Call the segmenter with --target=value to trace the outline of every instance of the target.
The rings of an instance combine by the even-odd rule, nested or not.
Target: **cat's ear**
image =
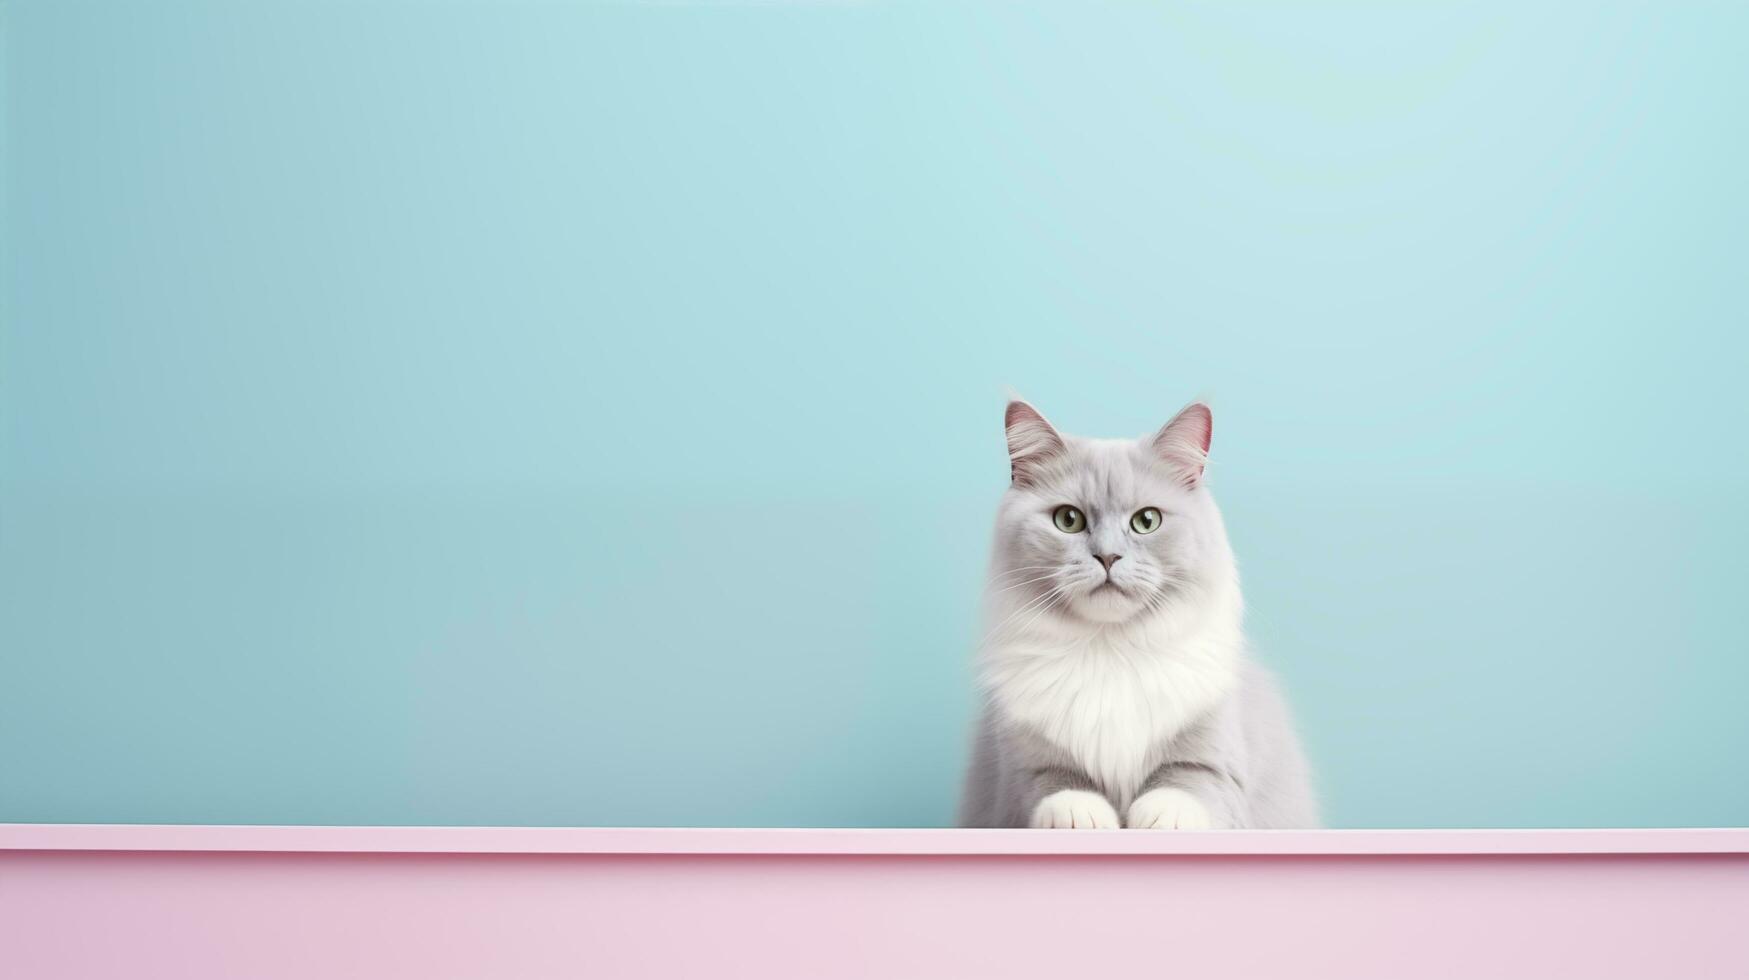
[[[1040,413],[1026,402],[1015,400],[1008,403],[1005,414],[1006,435],[1011,467],[1011,480],[1016,485],[1026,485],[1034,479],[1041,464],[1063,451],[1065,445],[1060,435]]]
[[[1158,457],[1170,466],[1186,489],[1194,489],[1201,484],[1212,436],[1212,413],[1206,404],[1196,402],[1183,409],[1152,438],[1151,445]]]

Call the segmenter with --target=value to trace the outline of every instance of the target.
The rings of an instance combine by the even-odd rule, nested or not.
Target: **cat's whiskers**
[[[992,594],[1001,594],[1030,585],[1048,580],[1055,577],[1055,571],[1023,582],[1010,585],[1000,589],[993,590]]]
[[[1013,612],[989,631],[980,645],[985,647],[1002,632],[1003,628],[1020,616],[1037,609],[1043,609],[1052,601],[1061,595],[1066,594],[1068,586],[1064,585],[1059,585],[1029,601]]]
[[[998,582],[1013,576],[1038,571],[1054,571],[1059,566],[1053,565],[1038,565],[1036,566],[1021,566],[1004,570],[991,577],[993,582]]]
[[[1047,600],[1062,587],[1059,586],[1029,600],[1014,610],[1000,622],[991,628],[985,639],[986,643],[998,635],[1006,625],[1029,611],[1037,605]]]
[[[1018,635],[1022,633],[1047,612],[1050,612],[1050,603],[1047,602],[1039,607],[1029,619],[1022,626],[1018,627],[1014,630],[1014,635]],[[1066,594],[1067,590],[1067,586],[1059,586],[1057,590],[1052,591]]]

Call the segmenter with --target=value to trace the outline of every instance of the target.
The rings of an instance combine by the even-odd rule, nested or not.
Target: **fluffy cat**
[[[1031,405],[1016,401],[1007,406],[1005,425],[1013,478],[999,508],[986,600],[987,632],[980,651],[979,678],[984,700],[960,812],[961,826],[1071,828],[1309,828],[1319,823],[1305,762],[1276,682],[1245,651],[1239,578],[1222,519],[1203,478],[1213,420],[1206,405],[1192,403],[1152,436],[1137,440],[1082,439],[1060,435]]]

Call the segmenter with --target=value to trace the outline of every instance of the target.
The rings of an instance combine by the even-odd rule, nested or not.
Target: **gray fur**
[[[1149,753],[1155,761],[1137,796],[1159,786],[1173,786],[1191,792],[1209,808],[1214,827],[1272,829],[1316,828],[1320,822],[1307,764],[1276,681],[1267,670],[1253,663],[1246,666],[1238,692]],[[1114,788],[1105,787],[1041,735],[1004,724],[998,713],[986,707],[978,724],[958,820],[961,827],[1026,827],[1039,800],[1063,788],[1090,789],[1103,793],[1121,815],[1133,801]]]

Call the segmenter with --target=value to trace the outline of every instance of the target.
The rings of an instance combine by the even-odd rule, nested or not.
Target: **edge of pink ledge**
[[[773,829],[327,826],[51,824],[0,824],[0,850],[551,854],[896,855],[1242,855],[1749,854],[1749,828],[1236,831],[1060,831],[924,829]]]

